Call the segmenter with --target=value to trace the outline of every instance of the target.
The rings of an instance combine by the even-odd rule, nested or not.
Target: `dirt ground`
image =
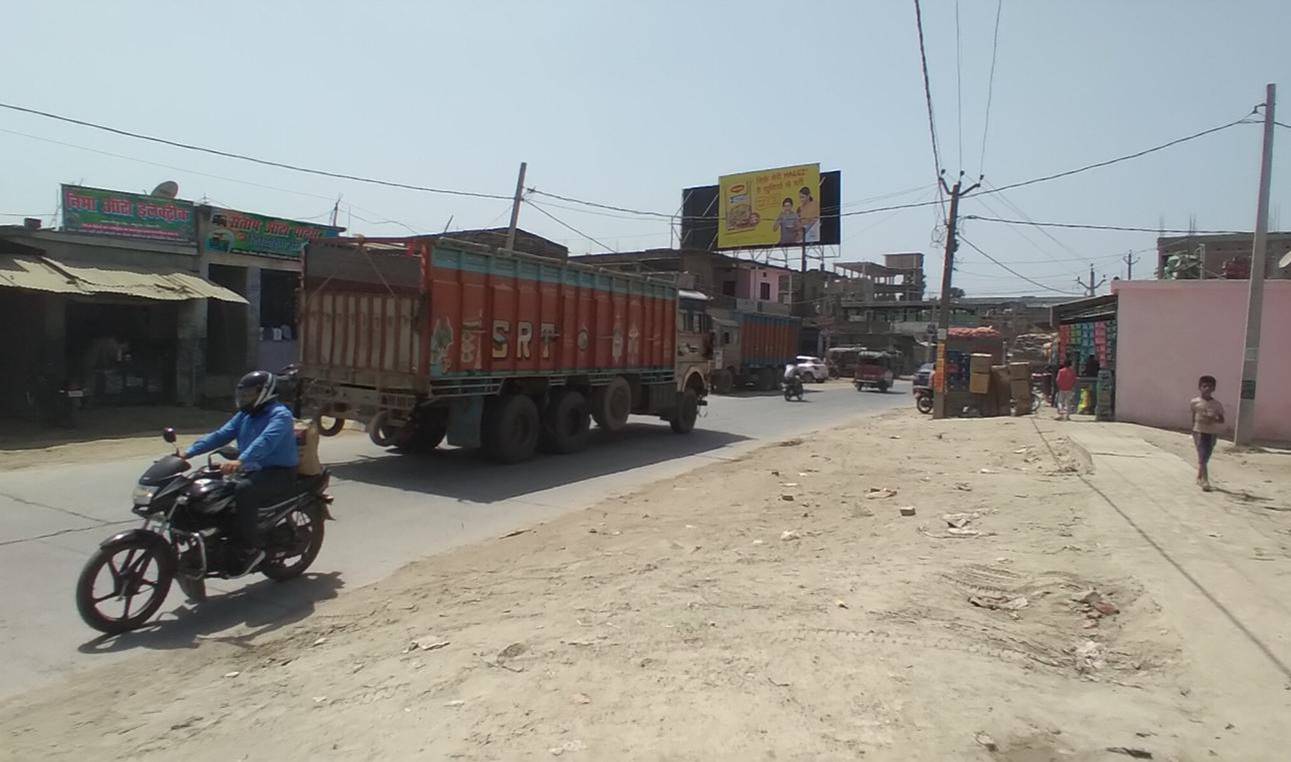
[[[0,472],[39,464],[76,462],[88,458],[106,459],[157,454],[163,428],[172,427],[183,436],[199,435],[218,427],[230,417],[231,413],[188,407],[154,406],[91,408],[80,412],[75,428],[51,427],[32,420],[6,419],[0,425]]]
[[[211,638],[192,652],[150,655],[96,670],[0,705],[0,759],[580,759],[584,760],[831,759],[935,760],[1278,759],[1288,739],[1258,729],[1286,710],[1290,692],[1265,697],[1270,714],[1262,724],[1227,714],[1219,685],[1189,657],[1188,639],[1213,636],[1206,612],[1172,611],[1172,600],[1157,600],[1135,575],[1142,563],[1092,526],[1082,464],[1059,433],[1043,436],[1030,418],[934,421],[905,410],[802,440],[784,441],[513,535],[423,560],[269,638],[249,642]],[[1220,451],[1214,466],[1218,478],[1244,456]]]

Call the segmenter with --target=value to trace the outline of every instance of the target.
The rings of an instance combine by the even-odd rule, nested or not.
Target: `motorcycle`
[[[209,455],[206,466],[190,472],[190,463],[176,452],[158,459],[142,474],[133,492],[133,512],[144,519],[144,526],[119,533],[103,541],[82,569],[75,589],[78,612],[87,625],[103,633],[117,634],[142,627],[164,603],[172,582],[176,582],[191,601],[204,601],[206,578],[233,579],[242,575],[242,563],[236,538],[236,512],[233,482],[224,477]],[[302,575],[317,557],[324,539],[324,520],[330,520],[329,472],[325,469],[316,476],[298,476],[294,490],[285,500],[259,509],[265,556],[256,571],[277,582]],[[235,448],[224,448],[215,453],[229,461],[238,458]],[[175,444],[176,433],[168,428],[162,434],[166,442]]]
[[[916,407],[921,414],[930,414],[933,410],[934,405],[933,390],[929,387],[916,387],[913,391],[915,398]]]
[[[800,401],[803,401],[804,391],[804,385],[800,375],[795,374],[788,380],[784,381],[783,388],[783,392],[785,401],[791,401],[794,396]]]

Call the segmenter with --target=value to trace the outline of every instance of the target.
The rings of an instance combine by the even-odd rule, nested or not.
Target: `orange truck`
[[[568,454],[587,447],[591,420],[610,432],[624,429],[631,413],[666,419],[675,433],[690,433],[708,392],[713,339],[705,297],[659,280],[433,236],[402,238],[334,238],[311,241],[304,253],[299,337],[302,416],[362,421],[376,444],[412,451],[432,449],[445,440],[451,445],[481,449],[501,462],[519,462],[539,450]]]

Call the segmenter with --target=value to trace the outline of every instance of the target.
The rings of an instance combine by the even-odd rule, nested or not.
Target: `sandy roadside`
[[[1135,564],[1085,519],[1088,492],[1060,436],[1046,444],[1027,418],[936,422],[902,411],[714,465],[512,536],[424,560],[340,602],[324,614],[253,643],[209,641],[193,652],[153,655],[91,672],[0,705],[3,758],[374,759],[878,759],[1129,759],[1111,748],[1151,752],[1154,759],[1263,759],[1284,740],[1257,736],[1210,701],[1206,678],[1190,666],[1183,643],[1207,632],[1179,630],[1135,577]]]

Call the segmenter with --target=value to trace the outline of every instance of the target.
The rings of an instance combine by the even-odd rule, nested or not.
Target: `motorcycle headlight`
[[[132,495],[133,504],[137,506],[145,506],[150,504],[156,492],[156,488],[143,485],[137,485],[134,489]]]

